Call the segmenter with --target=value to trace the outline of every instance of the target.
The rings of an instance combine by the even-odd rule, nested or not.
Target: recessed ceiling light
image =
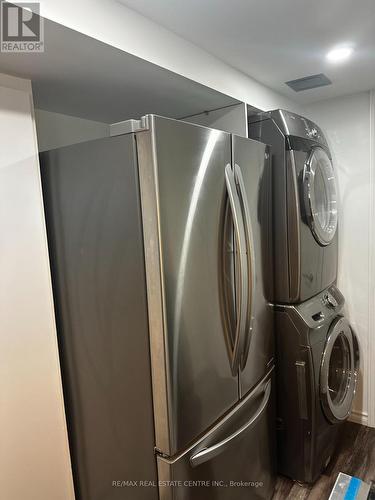
[[[338,47],[334,49],[333,49],[327,53],[326,58],[331,62],[336,63],[344,61],[348,59],[351,55],[353,51],[353,47]]]

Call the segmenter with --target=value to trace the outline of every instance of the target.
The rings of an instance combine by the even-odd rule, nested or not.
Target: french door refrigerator
[[[274,419],[272,378],[274,355],[272,311],[265,298],[268,286],[272,286],[270,169],[268,146],[220,131],[147,114],[134,131],[53,150],[40,154],[42,179],[68,431],[77,500],[148,499],[174,500],[271,498],[274,482]]]

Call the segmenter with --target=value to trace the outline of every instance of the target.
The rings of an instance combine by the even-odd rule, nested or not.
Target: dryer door
[[[328,420],[333,423],[339,422],[345,420],[350,414],[355,393],[357,381],[359,361],[359,353],[357,340],[347,320],[343,317],[339,317],[334,320],[331,326],[327,339],[322,358],[320,377],[320,393],[323,410]]]
[[[305,165],[303,177],[303,188],[305,209],[307,221],[316,240],[320,245],[325,246],[331,242],[335,234],[337,226],[337,217],[338,213],[337,206],[338,196],[335,175],[331,161],[324,149],[320,147],[314,147],[309,155]]]

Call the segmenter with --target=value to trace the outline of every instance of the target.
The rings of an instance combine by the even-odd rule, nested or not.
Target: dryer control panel
[[[328,145],[325,137],[320,127],[310,120],[301,116],[285,110],[276,110],[269,113],[270,116],[281,130],[285,136],[292,136],[304,139],[312,140],[323,145],[328,148]]]

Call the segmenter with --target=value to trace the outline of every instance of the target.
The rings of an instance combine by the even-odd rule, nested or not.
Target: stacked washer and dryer
[[[344,298],[336,285],[338,258],[338,196],[335,175],[327,142],[320,128],[308,119],[283,110],[277,110],[250,117],[249,122],[249,136],[272,146],[273,204],[273,230],[274,282],[273,296],[269,298],[274,305],[277,353],[278,419],[278,460],[279,472],[297,481],[313,483],[325,468],[335,450],[341,423],[347,419],[351,411],[357,382],[359,355],[357,339],[347,320],[343,315]]]

